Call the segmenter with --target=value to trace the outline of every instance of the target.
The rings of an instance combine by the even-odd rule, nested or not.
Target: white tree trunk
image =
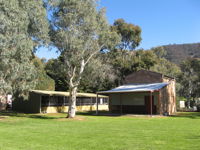
[[[80,82],[82,75],[83,72],[85,67],[85,63],[84,58],[81,62],[81,64],[80,71],[79,71],[77,80],[74,83],[73,80],[75,78],[76,74],[76,66],[73,70],[72,76],[71,76],[69,84],[70,84],[70,96],[69,103],[68,114],[67,118],[74,118],[76,114],[76,100],[77,88],[80,83]]]
[[[69,103],[68,114],[67,118],[74,118],[76,114],[76,99],[77,87],[72,87],[70,91]]]

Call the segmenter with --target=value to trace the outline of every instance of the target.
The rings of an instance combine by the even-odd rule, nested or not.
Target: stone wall
[[[160,90],[160,98],[161,102],[160,107],[160,114],[164,114],[167,113],[168,115],[172,115],[176,113],[176,97],[175,84],[175,80],[172,80],[170,81],[168,86]]]

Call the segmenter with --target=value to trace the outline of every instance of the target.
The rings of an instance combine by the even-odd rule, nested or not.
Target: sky
[[[172,44],[195,43],[200,42],[200,0],[100,0],[100,6],[106,8],[106,15],[109,23],[113,24],[114,20],[121,18],[123,18],[127,23],[131,23],[140,26],[142,30],[142,42],[138,48],[149,49],[153,47],[164,45]],[[59,54],[54,52],[56,51],[54,50],[49,51],[47,48],[42,48],[37,51],[36,55],[40,57],[44,57],[48,59],[52,58],[56,58]]]

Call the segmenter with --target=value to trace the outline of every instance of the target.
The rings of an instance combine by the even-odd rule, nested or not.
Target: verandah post
[[[122,110],[122,103],[121,92],[120,94],[120,112],[121,116],[123,111]]]
[[[160,116],[161,114],[161,94],[159,89],[158,94],[158,101],[159,111]]]
[[[152,91],[150,91],[150,114],[152,117]]]
[[[96,95],[96,115],[98,115],[98,92]]]

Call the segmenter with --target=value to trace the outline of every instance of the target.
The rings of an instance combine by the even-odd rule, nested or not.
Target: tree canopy
[[[121,49],[126,50],[132,50],[136,48],[140,43],[142,39],[141,36],[141,31],[142,31],[140,27],[136,25],[130,23],[126,23],[124,19],[117,19],[111,27],[112,30],[117,32],[121,37],[121,43],[117,46]]]
[[[33,50],[38,46],[47,42],[48,40],[48,23],[46,19],[46,11],[43,5],[43,1],[39,0],[35,1],[36,0],[8,0],[10,1],[0,0],[0,23],[1,21],[0,30],[0,88],[0,95],[3,95],[5,97],[6,94],[11,93],[16,96],[24,95],[29,89],[34,88],[35,84],[36,74],[34,66],[31,60],[33,57]]]
[[[118,35],[114,32],[111,31],[106,19],[105,18],[105,13],[104,9],[97,10],[97,0],[59,0],[51,5],[52,16],[51,23],[51,31],[50,33],[52,44],[58,48],[61,53],[63,61],[63,70],[65,71],[64,75],[68,78],[67,82],[68,82],[70,94],[70,101],[69,108],[68,117],[75,117],[76,97],[76,92],[81,80],[85,69],[97,53],[104,49],[114,46],[118,43],[119,39]]]
[[[182,73],[179,78],[179,83],[180,81],[181,85],[180,95],[185,97],[189,99],[193,98],[198,98],[200,96],[199,92],[200,88],[200,59],[195,59],[189,58],[181,63],[180,68],[181,66]]]
[[[45,66],[46,64],[45,59],[41,59],[37,57],[35,57],[32,61],[36,69],[36,77],[37,83],[34,89],[37,90],[55,90],[55,81],[47,75],[46,71],[45,70]]]

